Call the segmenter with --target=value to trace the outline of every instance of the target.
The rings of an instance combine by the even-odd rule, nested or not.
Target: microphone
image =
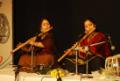
[[[108,37],[109,44],[110,42],[111,50],[115,50],[116,48],[112,43],[111,38],[110,34]]]

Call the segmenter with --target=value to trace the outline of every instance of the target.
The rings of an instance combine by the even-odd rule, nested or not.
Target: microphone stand
[[[80,79],[82,79],[82,77],[81,72],[79,75],[78,70],[78,51],[80,50],[79,47],[76,46],[76,48],[74,48],[75,54],[75,63],[76,61],[75,66],[75,76],[77,79],[80,75]]]
[[[30,63],[31,69],[30,67],[31,71],[32,72],[33,72],[34,64],[33,60],[34,62],[34,46],[31,46],[31,65]]]
[[[75,67],[75,72],[77,76],[78,72],[78,52],[79,48],[75,48],[74,51],[75,49],[75,58],[76,62]]]
[[[89,71],[88,67],[89,68],[88,62],[89,63],[88,57],[89,53],[88,55],[89,51],[89,47],[87,46],[85,47],[86,53],[86,59],[87,57],[86,64],[86,70],[85,70],[86,72],[86,76],[83,77],[88,78],[92,78],[87,74],[89,74],[88,70]]]

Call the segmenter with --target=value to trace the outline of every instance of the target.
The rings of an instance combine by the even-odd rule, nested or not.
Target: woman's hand
[[[30,39],[29,38],[29,43],[30,45],[34,45],[35,43],[35,39],[37,38],[34,37]]]
[[[31,50],[30,47],[24,46],[20,49],[27,52],[29,52]],[[20,42],[17,44],[17,47],[22,46],[20,45],[25,44]]]
[[[85,53],[89,50],[88,46],[83,46],[79,47],[80,52]]]
[[[29,44],[30,44],[37,47],[44,48],[44,44],[43,46],[42,42],[40,42],[30,41]]]
[[[32,41],[32,40],[28,43],[31,45],[35,45],[35,41]]]

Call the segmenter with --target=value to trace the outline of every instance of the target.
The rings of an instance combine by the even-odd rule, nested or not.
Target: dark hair
[[[42,17],[40,20],[40,25],[41,25],[43,20],[47,20],[50,24],[52,26],[53,26],[51,21],[49,17]]]
[[[96,19],[93,17],[85,17],[84,19],[83,17],[82,25],[84,25],[84,23],[87,19],[88,20],[94,23],[95,25],[96,23]]]

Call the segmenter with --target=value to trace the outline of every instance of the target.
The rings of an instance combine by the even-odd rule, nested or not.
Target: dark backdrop
[[[101,31],[103,31],[106,35],[110,35],[113,43],[116,47],[116,50],[113,51],[112,54],[116,54],[119,53],[120,50],[119,45],[120,47],[119,39],[120,41],[119,20],[119,7],[116,1],[114,0],[13,0],[13,22],[14,28],[13,26],[14,32],[14,48],[16,48],[16,44],[19,42],[24,42],[31,37],[39,33],[39,22],[40,18],[44,16],[48,16],[51,20],[53,24],[54,28],[54,33],[55,41],[57,49],[57,54],[62,54],[64,50],[71,47],[79,35],[83,33],[83,27],[81,23],[83,19],[83,18],[91,16],[95,18],[97,26],[97,28]],[[20,55],[19,54],[15,54],[14,57],[15,57],[14,61],[16,65]]]

